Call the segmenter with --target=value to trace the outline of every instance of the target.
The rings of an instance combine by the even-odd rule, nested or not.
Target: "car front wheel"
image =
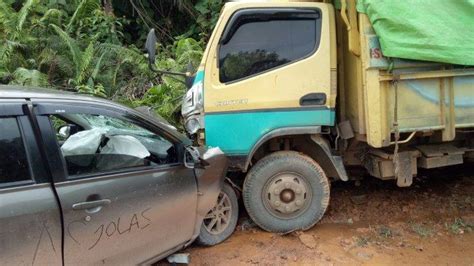
[[[205,217],[201,226],[200,234],[196,240],[200,245],[209,246],[215,245],[220,243],[227,239],[233,232],[236,226],[238,218],[238,203],[236,194],[233,188],[229,184],[225,183],[219,195],[215,206],[208,213]]]

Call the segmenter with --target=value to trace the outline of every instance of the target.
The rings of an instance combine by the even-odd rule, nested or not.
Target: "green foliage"
[[[472,223],[467,222],[460,218],[455,218],[453,222],[451,223],[445,223],[445,227],[453,234],[462,234],[466,232],[472,232],[474,229],[474,224]]]
[[[392,238],[394,234],[392,230],[393,229],[389,229],[391,228],[384,226],[382,226],[378,228],[377,231],[379,235],[380,236],[384,238]]]
[[[14,71],[13,75],[14,79],[11,83],[14,84],[22,85],[37,86],[46,86],[48,85],[47,76],[44,74],[36,70],[24,69],[26,68],[19,67]]]
[[[94,95],[94,96],[106,98],[106,92],[102,84],[95,85],[93,84],[89,84],[87,85],[80,85],[76,87],[77,91],[81,93],[86,94]]]
[[[196,23],[200,28],[192,28],[195,34],[196,32],[200,35],[206,39],[209,37],[212,30],[216,24],[219,17],[219,14],[223,4],[221,0],[199,0],[194,7],[198,14],[196,19]]]
[[[185,86],[182,79],[177,77],[164,75],[160,79],[158,84],[154,84],[150,89],[146,91],[141,100],[133,101],[134,106],[146,105],[151,107],[166,119],[172,123],[178,128],[182,128],[179,123],[179,112],[181,104],[181,100],[186,90]],[[196,40],[189,38],[177,40],[173,45],[161,49],[161,54],[160,52],[156,62],[157,68],[175,70],[184,72],[189,62],[194,66],[198,65],[204,51]]]
[[[410,223],[412,231],[417,234],[421,237],[424,238],[433,236],[433,229],[425,225],[417,223]]]
[[[186,89],[180,77],[158,76],[149,70],[143,51],[136,47],[142,47],[150,26],[156,29],[161,42],[158,46],[157,68],[175,71],[186,71],[186,66],[190,63],[196,68],[200,62],[206,42],[217,20],[223,1],[219,0],[165,0],[161,1],[95,0],[0,0],[0,83],[47,87],[80,92],[123,102],[132,106],[147,105],[151,106],[165,118],[178,126],[181,99]]]
[[[82,0],[77,7],[69,21],[69,22],[66,27],[67,31],[71,31],[74,24],[80,19],[88,17],[88,15],[92,13],[100,7],[98,1],[94,0]]]

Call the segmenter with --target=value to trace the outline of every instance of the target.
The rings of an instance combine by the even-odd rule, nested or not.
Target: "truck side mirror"
[[[185,84],[188,89],[193,85],[195,77],[195,75],[191,73],[194,73],[194,70],[192,65],[190,61],[187,66],[186,72],[187,74],[185,78]]]
[[[165,70],[158,69],[155,67],[156,47],[157,38],[155,32],[156,31],[152,28],[148,33],[145,45],[145,49],[148,55],[148,65],[150,69],[154,72],[162,74],[171,75],[175,75],[185,77],[192,76],[191,73],[184,73]],[[189,80],[183,81],[179,80],[185,84],[186,84],[190,82]]]
[[[146,39],[145,48],[148,54],[148,59],[149,67],[153,69],[155,63],[156,51],[156,46],[157,38],[155,33],[155,29],[152,28],[149,32]]]

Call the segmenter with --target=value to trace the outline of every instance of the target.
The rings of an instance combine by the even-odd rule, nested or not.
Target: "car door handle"
[[[73,210],[84,210],[91,209],[99,207],[106,205],[108,205],[112,202],[111,201],[110,199],[103,199],[99,200],[89,201],[84,202],[76,203],[72,205]]]

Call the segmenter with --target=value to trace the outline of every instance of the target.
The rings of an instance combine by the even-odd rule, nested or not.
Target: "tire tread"
[[[249,172],[244,182],[243,189],[243,202],[250,217],[258,226],[267,231],[278,233],[289,233],[296,230],[306,230],[314,226],[323,216],[329,204],[330,196],[330,184],[321,166],[310,157],[302,153],[294,151],[279,151],[268,155],[257,162]],[[314,216],[314,222],[302,228],[298,228],[288,231],[274,230],[276,229],[262,223],[255,219],[259,215],[254,212],[252,207],[251,198],[249,194],[250,188],[254,186],[256,182],[259,182],[258,175],[262,170],[272,165],[276,162],[283,160],[302,160],[317,173],[320,178],[319,183],[320,184],[324,194],[322,199],[321,206]]]

